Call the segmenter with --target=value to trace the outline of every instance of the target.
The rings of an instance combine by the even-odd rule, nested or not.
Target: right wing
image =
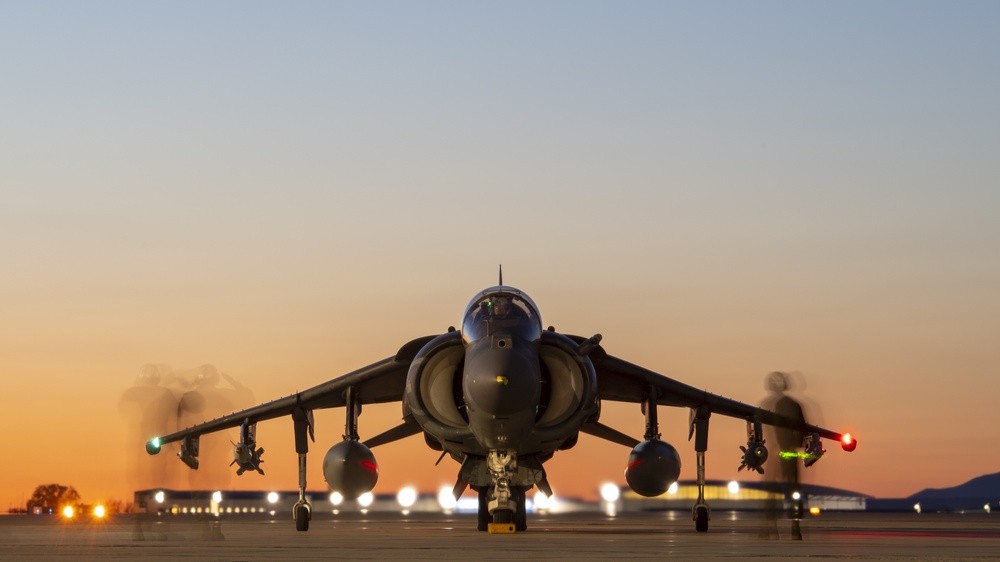
[[[436,336],[426,336],[411,341],[402,347],[396,355],[308,389],[279,399],[217,418],[156,439],[147,444],[147,451],[154,455],[163,444],[181,441],[185,439],[236,427],[248,421],[254,423],[316,409],[342,407],[346,405],[346,392],[351,387],[362,403],[384,403],[402,400],[409,366],[421,347]]]

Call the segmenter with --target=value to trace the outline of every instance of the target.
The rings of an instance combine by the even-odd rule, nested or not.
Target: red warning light
[[[855,450],[857,444],[857,440],[852,437],[849,433],[843,435],[841,440],[843,449],[849,452]]]

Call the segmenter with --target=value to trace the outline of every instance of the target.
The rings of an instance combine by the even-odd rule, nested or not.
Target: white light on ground
[[[989,504],[988,503],[984,505],[984,509],[986,513],[990,513],[991,512],[991,508]]]
[[[921,513],[921,507],[919,503],[917,503],[913,506],[916,513]]]
[[[451,487],[445,485],[440,488],[437,497],[439,504],[443,510],[449,511],[455,509],[457,505],[457,500],[453,495],[453,491]]]
[[[678,488],[678,482],[673,482],[668,489],[668,494],[673,495],[677,494]]]
[[[338,492],[332,492],[330,495],[330,502],[335,506],[340,505],[343,501],[343,495]]]
[[[737,481],[731,481],[728,485],[728,490],[730,494],[734,494],[734,495],[739,493],[740,487]]]
[[[557,499],[555,495],[547,496],[539,490],[535,495],[533,505],[535,511],[555,511],[557,506]]]
[[[367,508],[372,504],[374,500],[374,496],[370,491],[358,497],[357,501],[363,508]]]
[[[275,492],[270,492],[267,496],[267,501],[272,504],[273,504],[277,503],[279,499],[279,495]]]
[[[220,491],[214,491],[212,495],[212,501],[216,503],[221,503],[222,499],[222,495]]]
[[[801,499],[801,494],[797,491],[792,494],[792,498],[797,501],[797,500]]]
[[[154,496],[155,500],[159,503],[163,503],[165,499],[165,494],[163,491],[159,491]]]
[[[618,500],[620,496],[620,488],[615,484],[611,483],[607,483],[602,486],[600,490],[600,494],[603,500],[607,502],[614,502]]]
[[[414,487],[407,486],[400,490],[397,495],[397,502],[404,508],[410,508],[415,504],[418,494]]]

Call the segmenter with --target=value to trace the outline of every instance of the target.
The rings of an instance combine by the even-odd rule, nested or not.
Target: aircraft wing
[[[645,401],[652,387],[657,390],[657,403],[661,405],[690,408],[696,410],[706,406],[711,413],[742,419],[753,417],[765,424],[797,430],[808,433],[818,433],[821,437],[840,441],[845,436],[841,433],[795,420],[785,416],[696,388],[607,354],[600,347],[591,357],[597,376],[599,397],[603,400],[641,403]]]
[[[181,441],[187,438],[241,426],[247,419],[252,423],[290,415],[297,412],[346,406],[346,390],[351,387],[362,404],[394,402],[402,400],[409,366],[419,349],[436,336],[426,336],[412,341],[403,346],[396,355],[310,388],[285,397],[211,420],[159,438],[159,445]]]

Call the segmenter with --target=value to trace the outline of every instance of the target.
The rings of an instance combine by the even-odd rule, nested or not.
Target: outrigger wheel
[[[308,531],[309,527],[309,522],[311,517],[311,513],[309,509],[306,505],[298,505],[295,509],[294,514],[296,530],[301,532]]]

